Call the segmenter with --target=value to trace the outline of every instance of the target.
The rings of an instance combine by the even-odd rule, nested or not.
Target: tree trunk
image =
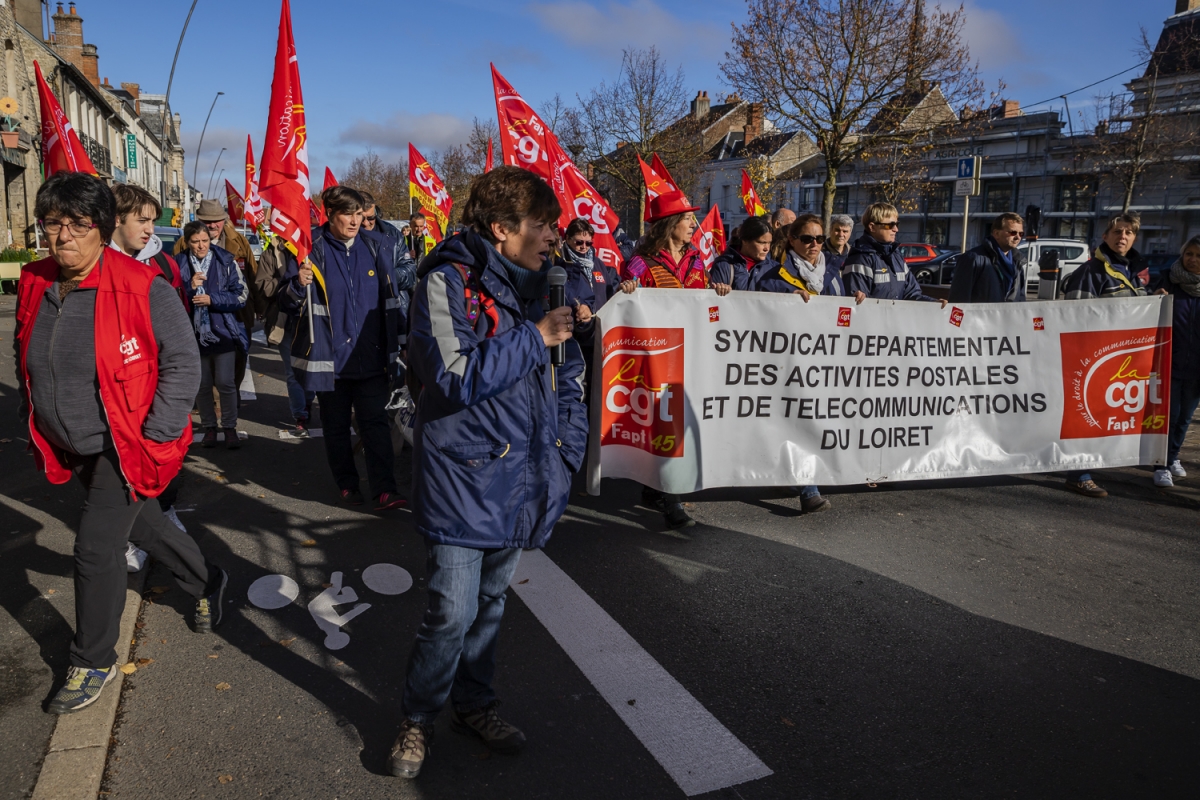
[[[1129,207],[1131,206],[1134,193],[1135,184],[1134,180],[1130,180],[1125,187],[1122,208],[1122,214],[1128,213]]]
[[[827,233],[830,228],[830,221],[832,216],[837,186],[837,168],[829,167],[827,161],[827,173],[823,187],[822,213],[823,227]]]

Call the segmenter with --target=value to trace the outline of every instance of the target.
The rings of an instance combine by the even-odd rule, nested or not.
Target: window
[[[833,213],[838,214],[844,214],[848,213],[849,190],[848,187],[841,187],[836,189],[834,198],[833,209]]]
[[[1059,179],[1057,210],[1061,212],[1089,212],[1093,210],[1096,191],[1095,179],[1090,176],[1070,176]]]
[[[984,211],[988,213],[1001,213],[1013,211],[1013,183],[1011,179],[986,181],[984,185]]]
[[[1063,238],[1070,239],[1091,240],[1092,220],[1088,218],[1070,219],[1072,218],[1064,218],[1059,220],[1057,238]]]
[[[933,185],[926,197],[926,213],[948,213],[952,211],[952,185],[949,181]]]
[[[931,219],[926,221],[924,232],[923,241],[936,247],[945,247],[949,245],[949,219]]]

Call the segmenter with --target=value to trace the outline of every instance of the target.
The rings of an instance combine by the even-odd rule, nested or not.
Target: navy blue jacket
[[[710,268],[710,285],[719,283],[729,285],[735,290],[743,291],[752,289],[751,274],[745,257],[733,247],[729,247],[716,258]],[[760,262],[756,267],[771,260],[769,256],[764,262]]]
[[[1171,280],[1169,270],[1163,272],[1150,290],[1165,289],[1173,298],[1172,349],[1171,380],[1200,381],[1200,297],[1193,296]]]
[[[373,231],[359,230],[347,262],[344,245],[330,236],[326,225],[314,230],[312,251],[309,258],[315,273],[312,288],[313,341],[309,341],[308,309],[305,288],[299,285],[297,262],[291,261],[284,276],[281,304],[285,310],[299,315],[291,352],[293,370],[299,383],[308,391],[333,391],[335,379],[368,377],[384,372],[392,375],[398,361],[401,328],[400,299],[393,275],[391,245],[385,237]],[[364,332],[370,344],[369,353],[356,347]],[[348,276],[353,279],[353,292],[347,284]],[[335,247],[341,248],[341,254],[329,252]],[[347,273],[347,264],[353,264],[353,273]]]
[[[844,253],[835,253],[826,247],[821,251],[824,253],[827,267],[831,266],[837,270],[840,276],[843,269],[844,264],[849,253],[849,249]]]
[[[981,303],[1024,302],[1026,298],[1025,258],[1015,247],[1010,252],[1013,262],[1012,272],[1006,264],[994,240],[989,234],[982,244],[968,251],[957,259],[949,295],[950,302],[977,302]]]
[[[567,271],[569,276],[574,275],[574,280],[583,279],[587,280],[592,291],[594,304],[590,305],[593,311],[597,311],[613,296],[619,291],[620,277],[619,272],[606,264],[597,256],[593,250],[591,255],[592,267],[590,271],[586,271],[565,255],[560,263]]]
[[[1137,250],[1130,250],[1125,259],[1120,259],[1102,243],[1094,252],[1092,257],[1068,276],[1064,283],[1065,299],[1089,299],[1140,296],[1147,294],[1135,269],[1130,266],[1142,262]]]
[[[401,348],[403,349],[407,331],[407,317],[412,291],[415,285],[417,265],[411,256],[400,231],[392,224],[382,219],[377,218],[375,231],[391,242],[393,257],[393,277],[400,302],[400,334]]]
[[[801,288],[806,288],[789,256],[782,265],[776,264],[772,270],[762,276],[757,282],[755,289],[759,291],[782,293],[792,293]],[[824,296],[846,296],[846,290],[839,267],[830,262],[830,254],[824,252],[825,260],[824,286],[820,294]]]
[[[919,284],[909,269],[896,244],[887,244],[879,242],[869,235],[865,234],[856,240],[846,258],[842,271],[846,291],[849,296],[861,291],[869,297],[876,299],[938,301],[934,298],[924,295]]]
[[[447,239],[422,262],[413,299],[408,347],[410,369],[423,387],[418,397],[414,431],[414,521],[419,532],[433,542],[474,548],[543,547],[568,504],[572,474],[581,467],[586,449],[588,425],[583,393],[584,362],[577,342],[567,341],[565,366],[554,370],[536,322],[545,314],[540,299],[527,303],[518,296],[494,247],[470,229]],[[485,296],[493,300],[499,326],[492,331],[486,312],[469,322],[462,276],[454,261],[477,273]]]
[[[249,291],[241,271],[237,266],[231,253],[213,244],[210,248],[213,258],[204,286],[204,291],[211,299],[209,310],[212,331],[221,340],[213,345],[199,347],[202,355],[225,352],[239,349],[245,352],[249,350],[249,342],[245,326],[241,319],[241,311],[247,302]],[[190,302],[198,292],[190,286],[194,274],[190,259],[184,252],[176,256],[182,283],[185,287]]]

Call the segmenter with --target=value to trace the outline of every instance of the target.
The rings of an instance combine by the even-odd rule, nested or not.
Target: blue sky
[[[529,2],[430,0],[421,3],[372,0],[293,0],[294,27],[306,104],[314,177],[328,164],[337,173],[370,147],[389,161],[405,153],[410,138],[425,154],[464,140],[472,117],[495,117],[487,62],[492,61],[535,107],[557,92],[570,99],[617,75],[622,47],[657,45],[672,63],[682,64],[692,95],[701,88],[721,97],[728,91],[717,68],[729,43],[730,24],[746,13],[740,0],[533,0]],[[1145,26],[1156,40],[1162,21],[1174,11],[1174,0],[968,0],[966,37],[990,90],[1003,78],[1007,96],[1028,104],[1069,91],[1134,65],[1138,26]],[[172,107],[182,115],[189,174],[204,117],[217,90],[226,92],[216,104],[200,156],[200,189],[204,189],[220,147],[229,147],[219,166],[240,187],[246,132],[252,133],[257,157],[262,145],[279,13],[279,0],[200,0],[183,46],[172,92]],[[114,84],[138,81],[147,92],[164,92],[174,50],[189,3],[185,0],[77,0],[86,41],[99,47],[100,73]],[[1132,74],[1070,97],[1073,112],[1091,105],[1096,92],[1118,88]]]

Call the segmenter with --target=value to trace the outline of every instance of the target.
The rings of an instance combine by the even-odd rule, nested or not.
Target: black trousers
[[[339,490],[359,488],[359,475],[355,465],[351,435],[351,416],[352,412],[364,445],[367,474],[371,496],[375,497],[384,492],[397,492],[394,471],[394,453],[386,408],[390,394],[389,383],[385,375],[363,379],[337,379],[333,391],[318,393],[325,446],[328,462]]]
[[[167,568],[184,591],[198,599],[214,589],[220,572],[203,557],[196,541],[165,519],[157,500],[131,500],[120,474],[116,453],[110,449],[97,455],[73,457],[75,473],[87,489],[87,497],[74,548],[76,633],[70,649],[70,662],[75,667],[102,669],[110,667],[115,663],[120,620],[126,601],[127,571],[125,556],[126,544],[130,540]]]

